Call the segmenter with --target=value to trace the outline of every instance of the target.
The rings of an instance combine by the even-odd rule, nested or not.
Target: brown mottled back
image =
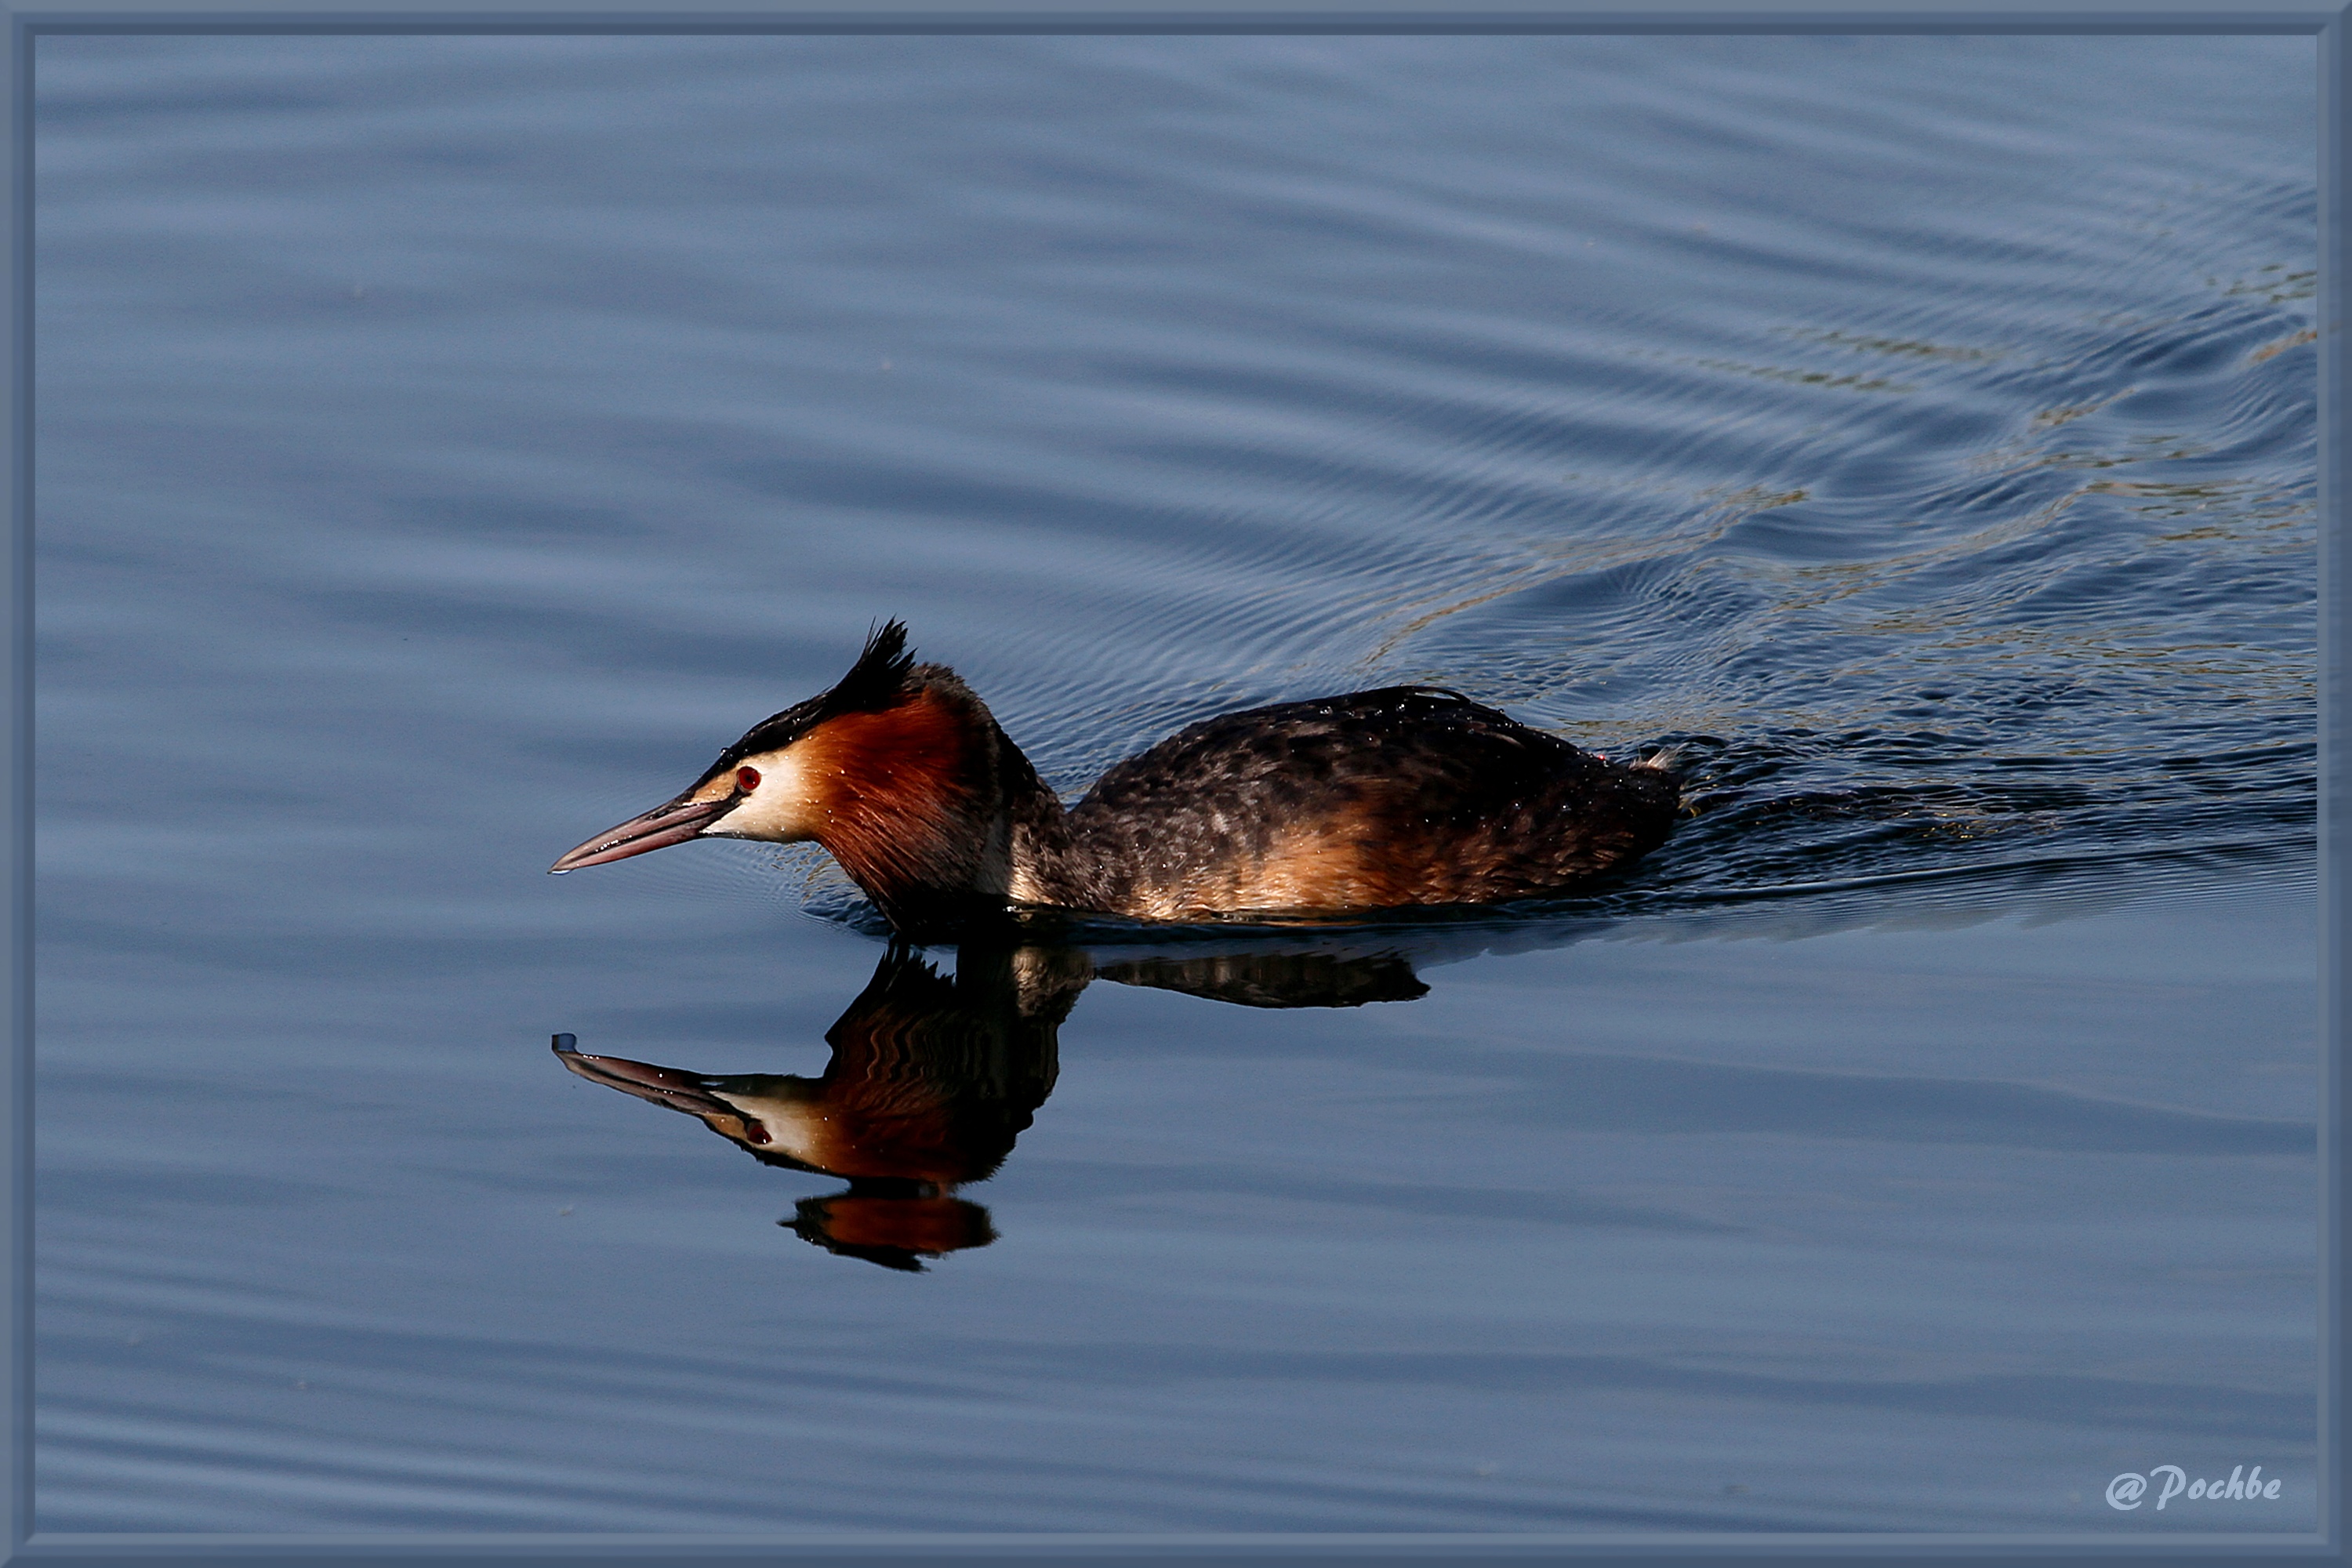
[[[1181,919],[1239,910],[1336,910],[1495,901],[1554,890],[1638,857],[1665,838],[1677,807],[1677,789],[1664,770],[1613,764],[1453,692],[1426,688],[1395,688],[1227,714],[1192,726],[1108,773],[1069,815],[1071,901],[1141,918]]]

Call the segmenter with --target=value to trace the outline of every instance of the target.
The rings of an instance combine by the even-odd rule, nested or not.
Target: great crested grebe
[[[1665,839],[1678,808],[1678,785],[1661,761],[1615,764],[1444,689],[1402,686],[1233,712],[1195,723],[1111,769],[1067,812],[971,689],[944,665],[913,663],[898,620],[874,632],[853,668],[831,689],[754,725],[678,796],[581,844],[550,868],[558,874],[703,837],[820,844],[900,931],[951,927],[1029,904],[1154,921],[1184,921],[1250,911],[1330,912],[1501,901],[1559,890],[1632,861]]]

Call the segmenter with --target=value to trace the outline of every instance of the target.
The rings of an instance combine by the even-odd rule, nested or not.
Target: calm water
[[[2314,50],[2307,39],[43,38],[38,45],[38,1523],[40,1530],[2306,1531],[2315,1524]],[[1062,948],[892,955],[820,858],[712,843],[551,879],[556,853],[677,790],[748,723],[827,684],[885,615],[969,679],[1058,787],[1215,710],[1405,680],[1450,684],[1597,749],[1680,745],[1694,815],[1630,878],[1545,908],[1344,931],[1066,932]],[[706,1074],[784,1076],[918,1100],[952,1191],[763,1165],[687,1117]],[[2279,1500],[2109,1509],[2116,1474],[2260,1464]],[[554,1033],[643,1065],[638,1095],[564,1069]]]

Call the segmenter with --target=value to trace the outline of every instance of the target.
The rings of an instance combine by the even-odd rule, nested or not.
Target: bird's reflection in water
[[[835,1253],[917,1272],[923,1261],[997,1239],[988,1211],[956,1192],[994,1173],[1055,1085],[1059,1028],[1082,990],[1097,977],[1263,1007],[1340,1006],[1417,997],[1426,992],[1408,959],[1390,952],[1291,952],[1148,955],[1097,963],[1083,948],[1048,946],[992,947],[964,945],[949,977],[914,951],[894,945],[863,992],[824,1036],[833,1054],[822,1076],[706,1073],[578,1051],[574,1036],[554,1037],[556,1056],[577,1075],[692,1116],[764,1163],[847,1180],[846,1190],[801,1201],[784,1226]]]
[[[763,1163],[847,1179],[847,1190],[802,1202],[787,1226],[830,1250],[898,1268],[919,1269],[920,1258],[988,1244],[996,1236],[984,1208],[954,1195],[956,1188],[992,1174],[1053,1088],[1057,1069],[1057,1029],[1087,978],[1082,957],[1040,950],[963,952],[950,979],[910,951],[894,948],[882,961],[866,988],[826,1033],[833,1057],[819,1078],[769,1074],[712,1075],[577,1051],[570,1036],[556,1037],[558,1058],[581,1076],[696,1117]]]

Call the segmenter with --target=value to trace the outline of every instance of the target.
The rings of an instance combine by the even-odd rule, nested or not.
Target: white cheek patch
[[[835,1135],[832,1124],[821,1106],[812,1102],[720,1094],[715,1097],[736,1108],[749,1122],[755,1124],[768,1134],[768,1142],[761,1147],[809,1164],[822,1166],[826,1150]]]
[[[806,766],[792,749],[745,759],[741,765],[760,773],[760,782],[740,803],[712,825],[709,836],[742,837],[778,843],[802,842],[815,837],[822,820],[811,799]]]

